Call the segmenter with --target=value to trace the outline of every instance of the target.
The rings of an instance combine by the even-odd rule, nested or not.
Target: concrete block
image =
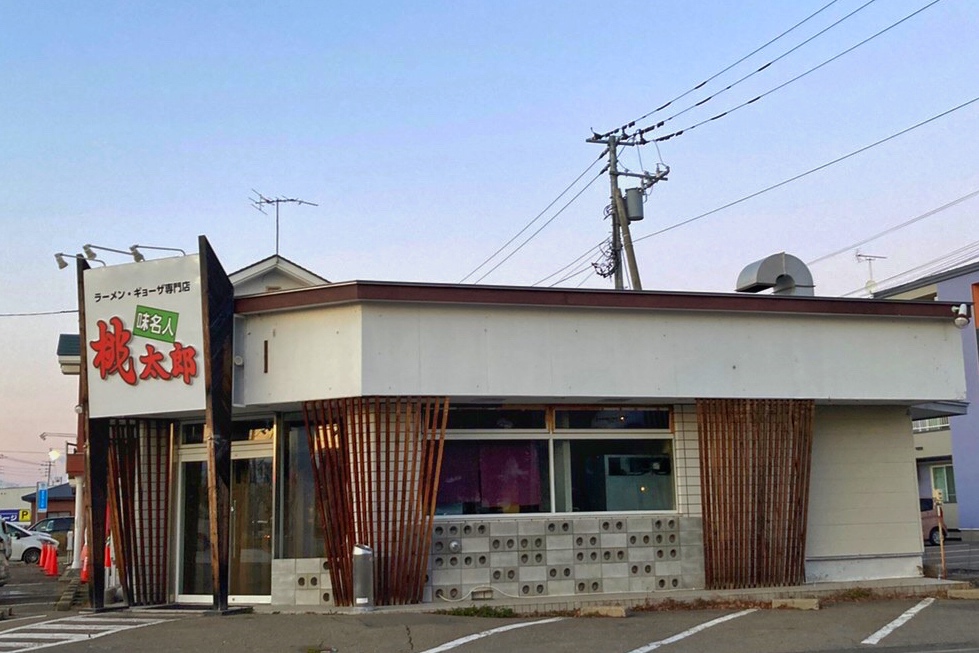
[[[574,588],[575,586],[575,581],[571,580],[562,580],[558,581],[548,581],[547,586],[547,594],[552,596],[559,595],[573,595],[575,592]]]
[[[546,532],[547,520],[542,520],[533,519],[531,520],[521,520],[517,521],[517,533],[520,535],[544,535]]]
[[[545,548],[548,552],[556,550],[569,550],[573,548],[573,535],[561,535],[547,535],[545,542]]]
[[[481,569],[464,569],[461,573],[461,584],[465,586],[470,585],[481,585],[490,583],[491,577],[491,572],[489,568],[483,568]]]
[[[948,599],[964,599],[975,600],[979,599],[979,589],[973,588],[969,589],[948,589]]]
[[[574,559],[576,564],[599,564],[602,560],[602,550],[595,548],[590,549],[581,549],[574,551]]]
[[[489,555],[489,565],[494,568],[503,567],[516,567],[519,563],[519,553],[515,552],[491,552]]]
[[[600,536],[600,546],[603,548],[625,548],[628,544],[628,535],[624,533],[602,533]]]
[[[585,617],[595,617],[624,618],[627,616],[627,611],[623,606],[615,605],[596,605],[594,606],[583,606],[578,611],[578,616]]]
[[[547,580],[547,568],[543,566],[521,566],[518,570],[518,581],[524,582],[533,581],[542,581]]]
[[[324,561],[320,558],[304,558],[295,560],[295,569],[297,574],[305,574],[320,573],[324,570],[322,566]]]
[[[548,565],[570,565],[575,563],[575,552],[570,549],[559,549],[557,550],[548,550],[546,553],[545,560]]]
[[[519,584],[515,582],[494,582],[490,584],[498,594],[509,597],[519,597]]]
[[[272,576],[274,578],[276,574],[281,574],[296,573],[296,559],[273,559],[271,565]]]
[[[568,520],[562,520],[560,521],[549,521],[546,526],[546,531],[549,536],[554,535],[560,535],[571,534],[573,531],[572,521]]]
[[[462,576],[462,570],[458,569],[453,570],[436,570],[432,572],[430,576],[432,585],[437,586],[460,585]]]
[[[603,591],[607,593],[624,592],[630,591],[630,580],[628,577],[618,578],[613,578],[603,577],[602,581]]]
[[[646,517],[627,517],[627,531],[630,533],[649,533],[652,529],[652,518]]]
[[[680,562],[656,562],[656,576],[680,576],[682,572],[682,567]]]
[[[627,529],[627,525],[626,518],[622,517],[616,517],[612,518],[604,518],[599,520],[599,528],[601,533],[624,533]]]
[[[517,542],[519,550],[524,551],[545,550],[545,537],[542,533],[537,535],[520,535]]]
[[[783,598],[781,599],[773,599],[771,606],[774,609],[816,610],[820,609],[820,603],[818,599],[812,598]]]
[[[615,563],[611,564],[605,564],[601,565],[601,576],[603,579],[612,578],[627,578],[630,574],[630,565],[627,563]]]
[[[592,518],[580,518],[573,521],[573,534],[590,534],[592,533],[597,534],[599,531],[599,523],[598,519]]]
[[[643,547],[641,548],[629,548],[627,551],[627,557],[629,562],[651,562],[656,560],[656,549]]]
[[[518,528],[516,521],[510,520],[503,520],[501,521],[493,521],[489,523],[490,536],[516,536]]]
[[[305,589],[301,590],[297,590],[295,594],[295,605],[306,606],[321,604],[321,592],[317,589]]]
[[[518,579],[518,568],[514,566],[515,567],[495,568],[490,570],[491,583],[495,584],[500,582],[505,583],[516,583]]]
[[[460,541],[462,552],[479,553],[490,552],[490,541],[489,537],[471,537],[469,538],[462,538]]]
[[[546,554],[542,551],[538,551],[531,550],[529,551],[520,552],[518,559],[520,565],[542,565],[546,564]]]
[[[601,579],[602,565],[598,564],[578,564],[574,566],[574,576],[576,580]]]

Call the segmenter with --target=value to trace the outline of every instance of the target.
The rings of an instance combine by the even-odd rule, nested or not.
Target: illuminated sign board
[[[205,410],[203,321],[199,255],[191,255],[113,266],[91,268],[83,272],[86,338],[82,346],[86,348],[89,395],[89,414],[92,418],[163,414]]]

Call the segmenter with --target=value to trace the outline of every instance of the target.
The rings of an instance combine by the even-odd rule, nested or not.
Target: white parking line
[[[746,615],[754,612],[758,609],[752,608],[717,618],[694,627],[663,640],[656,641],[633,650],[628,653],[646,653],[662,646],[676,642],[714,626]]]
[[[862,644],[875,645],[890,634],[895,630],[903,625],[919,612],[933,603],[935,598],[927,598],[905,612],[897,618],[861,642]]]
[[[27,624],[0,632],[0,653],[21,653],[76,642],[90,640],[119,632],[166,622],[173,618],[152,619],[142,618],[128,618],[123,615],[110,617],[99,614],[75,616],[49,620],[41,623]]]
[[[553,618],[530,622],[524,622],[503,626],[460,638],[421,652],[422,653],[440,653],[457,647],[467,643],[499,633],[530,626],[541,625],[562,620],[562,616]]]

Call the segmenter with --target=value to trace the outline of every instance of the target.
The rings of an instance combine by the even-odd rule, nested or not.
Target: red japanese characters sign
[[[204,409],[203,368],[203,336],[199,256],[195,255],[85,270],[84,277],[86,321],[86,349],[88,360],[89,397],[90,416],[97,417],[161,414]]]

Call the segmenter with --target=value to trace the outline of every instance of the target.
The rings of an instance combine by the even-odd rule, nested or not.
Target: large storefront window
[[[450,411],[439,484],[436,515],[653,511],[673,511],[676,505],[673,467],[672,410],[668,407],[575,407],[463,406]]]
[[[305,427],[302,423],[288,422],[285,429],[285,437],[280,438],[279,462],[280,466],[278,497],[278,510],[279,520],[276,558],[306,558],[321,557],[326,553],[320,516],[316,506],[316,492],[310,458],[308,440]]]

